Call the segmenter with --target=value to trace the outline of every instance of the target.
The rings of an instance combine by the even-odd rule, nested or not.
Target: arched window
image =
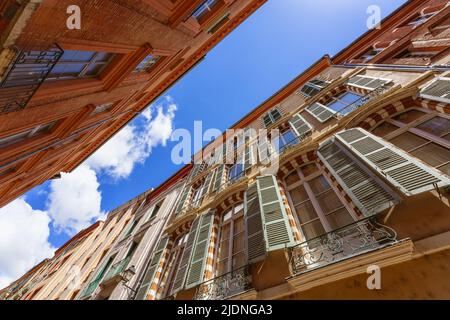
[[[163,289],[162,297],[169,296],[172,292],[178,268],[180,264],[181,259],[188,237],[188,233],[187,233],[180,236],[176,239],[172,248],[169,255],[168,264],[166,268],[166,280]]]
[[[285,178],[285,183],[289,202],[303,233],[304,237],[308,240],[349,224],[355,221],[336,193],[328,180],[323,174],[320,169],[315,163],[311,163],[296,169]]]
[[[373,129],[372,133],[383,138],[417,158],[446,174],[450,176],[450,116],[417,108],[409,109],[386,120]]]
[[[234,205],[223,213],[221,219],[219,235],[219,242],[216,260],[216,276],[220,276],[227,273],[245,266],[247,260],[245,248],[245,230],[244,207],[243,203],[239,203]]]

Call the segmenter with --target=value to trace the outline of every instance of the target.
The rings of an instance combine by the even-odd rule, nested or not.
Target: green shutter
[[[150,286],[153,281],[158,266],[159,266],[161,259],[163,253],[166,248],[169,241],[169,237],[163,237],[159,242],[154,253],[153,254],[144,276],[143,280],[139,289],[136,295],[135,300],[145,300],[147,296]]]
[[[349,79],[348,82],[351,85],[359,87],[366,89],[373,90],[377,88],[390,82],[391,82],[391,80],[372,77],[366,76],[357,75]]]
[[[215,170],[211,170],[206,177],[203,187],[204,190],[203,191],[204,194],[209,194],[211,191],[212,183],[214,180],[214,176],[217,170],[218,169],[213,169]]]
[[[178,270],[176,270],[176,274],[173,287],[171,294],[174,294],[183,289],[185,284],[186,276],[191,258],[192,251],[195,240],[197,235],[199,224],[200,217],[197,217],[192,223],[189,233],[187,241],[184,249],[182,255],[178,268]]]
[[[362,160],[403,193],[408,196],[428,191],[434,189],[435,185],[439,187],[449,185],[450,180],[439,172],[386,141],[360,128],[355,128],[340,133],[336,135],[340,142],[347,146],[352,153]]]
[[[194,287],[199,284],[203,282],[206,260],[208,255],[208,251],[213,224],[215,210],[210,210],[209,212],[201,216],[195,244],[193,247],[190,264],[187,275],[186,280],[186,288],[188,289]]]
[[[212,192],[217,192],[219,191],[221,186],[224,179],[223,178],[226,173],[225,167],[224,163],[217,168],[217,173],[216,173],[214,182],[212,188]]]
[[[292,129],[300,140],[300,141],[304,139],[312,130],[312,129],[311,125],[299,114],[297,114],[293,116],[293,117],[289,122],[290,125]]]
[[[203,163],[199,164],[194,164],[191,174],[190,179],[191,180],[193,179],[198,175],[205,169],[206,165],[206,163]]]
[[[177,216],[182,213],[183,210],[188,199],[188,195],[190,194],[192,187],[193,186],[185,186],[180,197],[175,211],[175,215]]]
[[[270,143],[268,140],[266,135],[260,135],[258,141],[259,145],[258,146],[258,154],[260,163],[264,165],[270,163],[271,151]]]
[[[327,121],[333,117],[336,112],[326,106],[319,103],[315,103],[307,107],[306,108],[307,113],[308,112],[320,122],[323,123]]]
[[[282,200],[278,184],[275,176],[271,175],[263,176],[257,178],[258,193],[260,204],[262,221],[264,226],[264,231],[267,251],[277,250],[294,244],[293,234],[289,223],[285,207]]]
[[[339,183],[344,189],[353,202],[366,217],[382,211],[390,207],[399,202],[400,198],[388,187],[369,173],[370,169],[364,170],[362,164],[356,162],[334,138],[332,138],[322,145],[317,152],[320,159],[330,171]]]
[[[446,77],[442,77],[432,81],[431,83],[421,90],[420,97],[433,100],[440,102],[446,103],[450,103],[450,78]]]
[[[260,206],[257,187],[256,183],[251,184],[245,194],[245,214],[246,224],[247,244],[246,248],[247,252],[248,263],[253,263],[264,259],[266,252],[266,247],[265,243],[263,226],[262,222]]]

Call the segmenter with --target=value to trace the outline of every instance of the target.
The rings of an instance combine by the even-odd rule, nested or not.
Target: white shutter
[[[259,135],[258,143],[258,152],[259,160],[261,164],[265,165],[270,163],[270,159],[272,152],[271,148],[271,144],[266,135],[262,134],[263,135]]]
[[[214,181],[212,187],[211,192],[216,192],[220,191],[220,189],[224,180],[224,175],[226,174],[225,165],[226,164],[222,164],[215,170],[217,170]]]
[[[295,114],[289,122],[290,125],[292,129],[295,133],[297,137],[299,137],[300,141],[304,139],[312,130],[312,126],[299,114]]]
[[[247,190],[245,194],[244,208],[246,223],[247,247],[247,254],[248,262],[252,263],[263,260],[265,257],[266,251],[266,247],[264,235],[258,191],[256,183],[252,183]]]
[[[308,112],[319,121],[323,123],[332,118],[336,112],[333,110],[322,104],[318,103],[315,103],[307,107],[306,108],[307,113]]]
[[[333,138],[332,138],[319,147],[318,156],[343,188],[356,206],[365,216],[369,216],[375,214],[384,210],[399,202],[399,198],[392,190],[369,174],[370,169],[364,170],[362,166],[349,156],[343,147]]]
[[[177,216],[182,213],[186,203],[189,199],[188,195],[189,196],[190,195],[192,188],[192,186],[185,186],[183,190],[175,211],[175,215]]]
[[[440,187],[450,184],[450,180],[439,172],[386,141],[360,128],[355,128],[340,133],[336,135],[337,139],[349,148],[352,152],[384,177],[404,194],[409,196],[434,189],[434,185]]]
[[[381,86],[391,82],[391,80],[390,79],[386,79],[367,76],[358,75],[353,77],[348,80],[348,84],[353,85],[351,86],[359,87],[364,89],[373,90]]]
[[[431,83],[421,90],[420,95],[423,98],[445,103],[450,104],[450,78],[445,77],[441,77],[430,82]]]

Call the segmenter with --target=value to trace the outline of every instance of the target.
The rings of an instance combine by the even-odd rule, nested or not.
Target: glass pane
[[[221,241],[218,254],[219,259],[221,260],[228,257],[229,253],[229,241],[227,240],[223,241]]]
[[[406,132],[402,134],[391,140],[389,141],[398,147],[406,151],[409,151],[428,142],[429,141],[409,132]]]
[[[225,225],[224,225],[221,230],[221,240],[224,240],[229,238],[230,230],[230,225],[229,223]]]
[[[238,252],[243,252],[245,247],[244,245],[245,243],[244,233],[242,232],[241,232],[234,237],[233,244],[233,254],[240,253]]]
[[[373,130],[372,129],[372,133],[380,137],[383,137],[396,130],[400,127],[397,127],[397,126],[387,122],[384,122],[378,126]]]
[[[235,235],[244,231],[245,224],[244,223],[244,217],[239,217],[241,218],[236,219],[234,223],[234,227],[233,232]]]
[[[244,208],[244,204],[242,203],[240,204],[235,206],[234,211],[234,212],[236,215],[242,213]]]
[[[450,150],[442,146],[435,143],[431,143],[427,145],[418,149],[411,153],[414,156],[420,159],[434,167],[441,165],[450,160]]]
[[[316,212],[310,200],[295,207],[296,212],[298,216],[299,220],[301,224],[308,222],[318,217]]]
[[[450,120],[440,117],[435,117],[425,122],[418,126],[417,127],[417,128],[435,135],[439,137],[450,132]]]
[[[233,213],[232,209],[229,209],[228,211],[223,214],[223,220],[224,222],[229,220],[232,216],[232,211]],[[226,227],[229,225],[225,226]]]
[[[302,167],[301,170],[304,176],[307,177],[314,173],[318,171],[318,168],[316,164],[312,163]]]
[[[217,275],[219,276],[224,274],[228,272],[228,259],[222,261],[220,261],[217,266]]]
[[[292,131],[291,130],[287,130],[282,134],[285,146],[286,145],[292,144],[296,143],[296,137]]]
[[[317,197],[317,199],[321,208],[325,214],[333,211],[343,206],[340,200],[333,190],[330,190]]]
[[[407,111],[393,118],[395,120],[404,123],[410,123],[418,119],[426,114],[426,113],[416,110],[409,110],[411,111]]]
[[[300,181],[300,178],[297,172],[298,171],[294,171],[285,178],[286,185],[289,187],[290,186],[294,184],[299,181]]]
[[[439,170],[445,174],[450,176],[450,163],[447,164],[442,166],[438,168]]]
[[[98,52],[98,54],[96,56],[95,61],[100,62],[107,62],[111,60],[115,55],[116,54],[105,52]]]
[[[69,64],[57,64],[52,70],[50,74],[50,77],[54,75],[68,74],[72,74],[77,75],[84,69],[85,65],[86,64],[78,63],[71,63]]]
[[[83,74],[90,76],[96,76],[102,71],[105,66],[106,65],[100,64],[93,64],[89,65],[85,73]]]
[[[309,199],[309,198],[303,185],[301,185],[288,192],[289,193],[292,201],[294,205],[298,205],[297,204]]]
[[[245,254],[244,253],[240,253],[234,256],[233,257],[232,265],[232,269],[235,270],[239,268],[244,266],[246,262]]]
[[[360,99],[361,97],[362,96],[353,93],[347,92],[338,98],[338,99],[347,103],[347,104],[351,104]]]
[[[65,50],[64,53],[60,59],[59,62],[68,61],[83,61],[87,62],[91,60],[95,53],[96,52],[90,51],[85,51],[69,50]]]
[[[347,106],[347,105],[339,101],[335,101],[327,105],[328,107],[329,108],[335,111],[339,111]]]
[[[332,229],[337,229],[345,226],[350,224],[354,222],[353,218],[351,216],[348,211],[344,208],[341,209],[327,216],[327,220],[329,223]]]
[[[331,187],[330,186],[326,179],[323,175],[313,179],[310,181],[308,183],[312,190],[315,195],[316,195],[325,191],[329,189]]]
[[[325,233],[325,230],[322,225],[320,221],[321,220],[317,220],[302,226],[302,230],[304,235],[307,241],[308,240],[317,237]]]

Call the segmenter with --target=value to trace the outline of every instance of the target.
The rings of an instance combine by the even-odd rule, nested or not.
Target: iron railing
[[[196,300],[223,300],[251,289],[252,285],[250,269],[249,265],[245,266],[200,284],[197,288],[194,298]]]
[[[333,116],[336,118],[341,118],[363,106],[376,97],[387,91],[390,87],[390,83],[385,83],[371,91],[354,102],[337,111]]]
[[[307,138],[312,135],[312,131],[311,131],[299,136],[297,136],[289,141],[283,144],[283,146],[279,147],[277,152],[281,155],[283,153],[287,150],[299,144]]]
[[[35,93],[59,60],[64,52],[59,46],[56,45],[48,51],[20,51],[4,77],[0,85],[0,114],[18,111],[24,109]]]
[[[363,254],[397,242],[397,235],[394,230],[378,222],[377,216],[372,216],[315,238],[309,240],[293,247],[289,248],[289,252],[290,258],[289,262],[293,275],[298,275],[318,268]]]
[[[105,276],[102,282],[108,281],[109,280],[122,273],[125,269],[130,261],[131,257],[128,257],[120,261],[113,265]]]

